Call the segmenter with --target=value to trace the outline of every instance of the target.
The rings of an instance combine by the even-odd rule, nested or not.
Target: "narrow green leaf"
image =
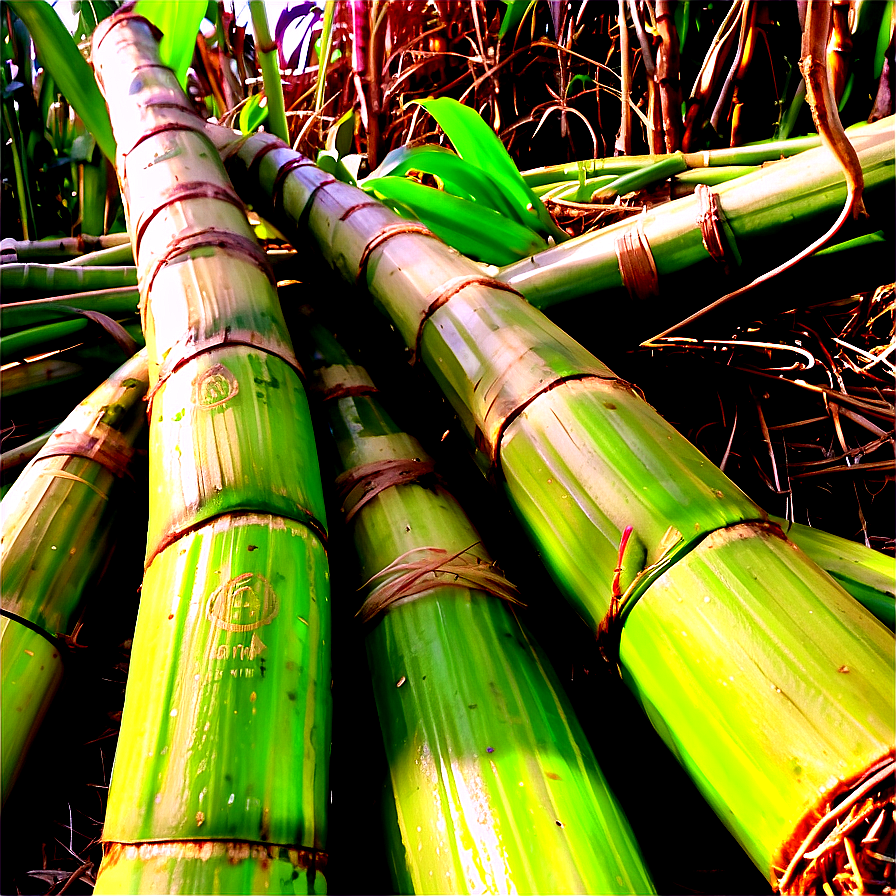
[[[559,242],[569,237],[555,223],[540,200],[526,183],[495,132],[474,110],[450,98],[443,97],[434,99],[415,100],[433,116],[453,144],[459,156],[485,171],[505,188],[509,197],[523,212],[531,216],[533,228],[546,237],[551,235]]]
[[[335,150],[340,158],[350,153],[354,145],[355,124],[356,118],[354,109],[350,109],[341,116],[328,131],[326,145],[327,150]]]
[[[546,243],[528,228],[492,210],[402,177],[389,176],[365,181],[363,189],[405,214],[407,209],[411,209],[414,215],[449,245],[471,258],[490,264],[503,265],[529,256],[546,247]]]
[[[136,14],[143,16],[156,25],[163,34],[160,49],[161,61],[176,73],[179,84],[186,90],[187,72],[191,63],[201,22],[205,15],[205,5],[197,2],[170,2],[170,0],[138,0],[134,10]]]
[[[325,4],[322,25],[322,31],[319,43],[318,58],[319,56],[318,75],[315,97],[315,112],[319,113],[323,107],[325,99],[326,76],[332,50],[333,23],[336,7],[335,0],[328,0]]]
[[[507,34],[513,32],[515,33],[527,11],[530,7],[534,6],[534,0],[503,0],[507,7],[504,14],[498,34],[499,39],[503,39]]]
[[[420,171],[438,178],[443,184],[445,191],[463,199],[480,203],[530,228],[533,217],[529,214],[520,214],[516,205],[508,200],[500,185],[486,172],[461,158],[447,148],[435,145],[414,147],[402,146],[390,152],[368,179],[373,179],[390,175],[403,176],[412,171]]]
[[[268,109],[266,105],[262,105],[262,101],[265,97],[261,94],[257,94],[248,98],[244,105],[242,106],[239,117],[239,128],[243,133],[248,134],[254,133],[262,123],[266,121],[268,117]]]

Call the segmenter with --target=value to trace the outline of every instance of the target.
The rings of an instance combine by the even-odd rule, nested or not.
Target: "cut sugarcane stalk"
[[[896,626],[896,560],[892,557],[857,543],[802,524],[793,523],[770,515],[769,519],[778,524],[790,539],[819,566],[835,578],[843,588],[893,631]]]
[[[648,290],[635,277],[622,278],[617,242],[634,237],[645,263],[655,269],[654,291],[661,290],[664,277],[706,262],[700,270],[710,270],[716,266],[705,244],[698,218],[702,215],[699,197],[685,197],[651,210],[634,221],[622,221],[502,268],[497,277],[523,294],[530,303],[541,308],[606,290],[627,289],[633,294],[647,297]],[[815,227],[829,215],[831,224],[843,205],[846,192],[841,167],[826,148],[820,147],[715,188],[721,244],[730,261],[738,262],[738,254],[750,265],[752,253],[762,253],[755,263],[767,267],[769,242],[783,247],[796,236],[808,244],[805,227]],[[876,195],[882,203],[891,201],[894,157],[893,117],[848,133],[862,164],[871,208]]]
[[[496,572],[479,536],[453,497],[433,475],[433,463],[416,440],[399,429],[381,407],[365,369],[357,367],[326,331],[314,328],[316,390],[325,404],[346,501],[342,506],[358,557],[360,582],[366,582],[360,619],[368,626],[367,651],[388,762],[399,836],[390,845],[397,893],[529,892],[534,893],[648,893],[654,890],[625,817],[613,797],[567,701],[541,650],[506,601],[515,599],[516,590]],[[428,559],[442,570],[426,573],[419,566]]]
[[[97,311],[113,317],[137,314],[139,299],[139,292],[136,286],[117,289],[101,290],[14,302],[0,302],[0,327],[5,331],[36,325],[76,315],[71,309]]]
[[[480,268],[328,175],[268,136],[240,140],[212,129],[239,187],[265,203],[277,226],[296,240],[310,232],[326,260],[348,280],[365,285],[411,349],[436,378],[483,461],[498,478],[555,580],[584,619],[602,635],[607,655],[615,659],[621,625],[623,673],[646,706],[664,706],[650,715],[656,727],[760,870],[772,881],[790,880],[782,866],[799,856],[802,838],[814,824],[821,800],[837,801],[881,762],[893,764],[893,634],[780,535],[767,529],[762,511],[609,369],[501,282],[484,277]],[[710,625],[686,634],[687,654],[657,684],[665,696],[661,702],[638,679],[651,657],[625,645],[623,620],[672,614],[660,599],[652,610],[652,586],[665,575],[687,578],[688,600],[709,603],[730,620],[719,637]],[[712,663],[700,664],[728,641],[728,654],[748,657],[758,670],[784,664],[795,675],[789,658],[806,649],[796,626],[783,626],[776,605],[763,599],[779,588],[791,614],[799,619],[818,613],[823,654],[804,670],[800,686],[787,692],[799,711],[779,719],[780,696],[770,682],[745,681],[742,700],[695,706],[685,691],[706,675],[708,688],[718,673]],[[724,573],[697,562],[701,551],[733,539],[769,562],[738,569],[738,549],[725,547],[721,558],[742,578],[753,608],[749,624],[737,624],[744,595],[727,589]],[[760,718],[775,746],[773,753],[726,752],[731,741],[747,735]],[[812,588],[795,586],[796,573],[782,580],[777,559],[782,554],[812,579]],[[824,757],[807,756],[817,726],[845,734],[830,737]],[[632,526],[619,573],[624,612],[620,613],[613,586],[622,535]],[[697,760],[709,745],[725,760],[704,775]],[[688,705],[688,724],[679,726],[675,706]],[[862,670],[853,676],[839,672],[840,666]],[[768,804],[760,808],[754,793],[764,793]]]
[[[150,373],[150,512],[145,573],[119,740],[104,829],[104,858],[97,879],[96,893],[324,893],[330,723],[330,616],[324,504],[307,403],[269,269],[244,211],[172,71],[159,63],[157,34],[144,18],[125,11],[104,21],[94,34],[93,61],[108,105],[119,150],[117,167],[137,262]]]
[[[4,256],[9,255],[20,261],[48,262],[63,258],[73,258],[86,253],[123,245],[129,243],[129,236],[125,232],[98,236],[83,235],[74,237],[51,240],[18,241],[13,239],[0,240],[0,249]]]
[[[114,541],[112,533],[122,507],[134,442],[145,426],[143,399],[148,387],[146,354],[142,351],[120,368],[71,413],[49,437],[0,503],[0,573],[3,583],[2,614],[2,759],[2,794],[5,801],[63,676],[63,643],[57,636],[71,634],[83,607],[93,577],[102,566]]]

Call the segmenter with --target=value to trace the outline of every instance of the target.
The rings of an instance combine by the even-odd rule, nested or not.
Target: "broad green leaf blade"
[[[529,7],[534,5],[534,0],[504,0],[506,7],[498,34],[499,39],[503,39],[507,34],[516,31]]]
[[[27,0],[8,0],[16,15],[26,24],[46,69],[51,74],[60,90],[93,135],[105,156],[114,162],[116,151],[116,144],[113,136],[105,103],[99,91],[92,71],[54,9],[47,2],[31,2]]]
[[[170,0],[138,0],[134,11],[151,21],[163,34],[160,49],[161,61],[176,73],[178,81],[182,88],[186,89],[187,72],[191,63],[201,22],[205,15],[206,4],[197,2],[170,2]]]
[[[532,223],[532,214],[519,213],[516,205],[508,199],[501,187],[488,173],[461,158],[447,148],[432,145],[415,147],[400,147],[390,152],[368,179],[373,179],[390,175],[403,176],[412,171],[420,171],[438,178],[446,191],[460,198],[479,203],[530,228]]]
[[[401,213],[410,208],[416,217],[447,243],[468,257],[490,264],[501,265],[530,256],[545,247],[546,243],[529,229],[491,210],[405,178],[389,176],[365,181],[364,190],[396,208]]]
[[[560,242],[569,237],[556,224],[541,202],[524,181],[516,166],[493,129],[482,119],[476,111],[450,98],[443,97],[434,99],[415,100],[433,116],[453,144],[459,156],[485,171],[506,189],[508,195],[519,207],[522,213],[529,214],[533,219],[532,227],[546,237],[550,235]]]

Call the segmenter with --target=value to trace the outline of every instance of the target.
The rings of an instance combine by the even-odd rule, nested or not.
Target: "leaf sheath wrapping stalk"
[[[610,792],[575,717],[537,644],[502,599],[474,588],[438,583],[438,576],[424,592],[391,607],[369,625],[366,645],[388,762],[399,835],[390,845],[397,892],[458,893],[484,892],[643,893],[654,891],[628,824]],[[430,481],[389,486],[362,506],[350,522],[362,582],[393,564],[434,548],[473,564],[491,564],[478,535],[453,497],[439,483]],[[400,432],[372,395],[353,395],[327,401],[327,413],[343,473],[389,460],[430,461],[416,440]],[[324,380],[334,368],[328,365],[317,372]]]
[[[531,533],[549,571],[579,611],[594,625],[607,611],[622,530],[635,527],[623,564],[623,587],[631,581],[640,596],[634,608],[649,613],[653,582],[667,569],[673,570],[711,533],[763,518],[762,512],[725,477],[594,358],[518,298],[477,281],[477,267],[430,238],[393,226],[394,218],[364,202],[353,188],[336,184],[283,149],[269,150],[268,139],[238,144],[220,131],[211,133],[223,149],[241,189],[270,197],[278,227],[292,234],[310,231],[327,261],[352,281],[360,280],[426,364],[469,432],[505,479],[510,502]],[[862,757],[880,756],[893,741],[894,694],[868,693],[859,679],[843,675],[839,681],[842,706],[869,706],[882,726],[856,725],[847,756],[831,757],[824,785],[806,777],[784,788],[778,757],[732,753],[724,770],[702,778],[695,763],[684,763],[706,794],[725,793],[714,805],[726,817],[749,817],[753,790],[769,795],[768,815],[795,820],[820,798],[839,789],[839,776],[854,778],[864,771]],[[830,631],[843,665],[862,658],[869,640],[893,658],[893,636],[865,610],[854,609],[854,626]],[[756,866],[771,879],[802,824],[770,834],[757,821],[754,830],[734,830]],[[763,657],[771,650],[786,654],[799,650],[803,637],[795,629],[772,624],[767,632],[732,627],[729,652]],[[822,681],[806,680],[805,710],[786,722],[769,718],[770,729],[786,741],[805,736],[824,721],[833,697]],[[836,606],[844,600],[841,588],[807,561],[814,574],[814,593],[788,585],[781,596],[798,616],[820,602]],[[695,705],[687,725],[737,732],[756,724],[737,704]],[[758,599],[780,586],[770,546],[761,546],[769,561],[751,568],[747,588]],[[706,630],[688,644],[697,658],[710,650],[717,634]],[[436,301],[451,278],[466,277],[470,281],[442,304]],[[684,699],[672,676],[665,679],[665,706]],[[666,726],[670,743],[678,737],[677,721]],[[716,774],[743,784],[729,790]],[[641,668],[627,677],[637,692]],[[665,718],[657,712],[653,723],[663,728]],[[880,150],[883,168],[892,149]]]
[[[70,634],[89,594],[89,588],[113,543],[112,535],[129,483],[124,481],[135,441],[145,426],[143,398],[148,385],[145,351],[140,353],[121,367],[66,418],[16,480],[0,505],[0,573],[3,585],[0,667],[2,674],[2,792],[5,799],[63,676],[60,646],[49,641],[59,633]],[[30,622],[38,631],[25,627]]]
[[[219,893],[223,892],[309,893],[325,891],[325,848],[330,730],[329,587],[323,498],[306,401],[269,267],[217,155],[170,69],[160,66],[155,32],[145,19],[125,11],[103,22],[94,35],[94,65],[107,101],[118,146],[117,166],[137,267],[150,371],[150,512],[147,566],[104,834],[106,849],[95,892]]]

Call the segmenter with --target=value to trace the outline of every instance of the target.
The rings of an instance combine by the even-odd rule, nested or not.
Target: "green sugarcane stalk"
[[[136,440],[145,426],[143,399],[148,387],[146,352],[140,352],[122,366],[71,413],[48,438],[3,499],[0,509],[0,575],[3,581],[0,669],[2,676],[2,796],[5,801],[64,674],[64,645],[58,635],[71,635],[88,596],[90,586],[115,541],[114,530],[120,521],[129,484],[126,480]]]
[[[651,210],[633,222],[624,220],[502,268],[497,277],[523,294],[528,301],[540,309],[590,294],[626,288],[637,295],[639,285],[624,282],[616,242],[637,232],[643,253],[655,269],[660,293],[664,277],[700,264],[703,271],[716,267],[697,221],[701,211],[698,197],[684,197]],[[718,187],[713,192],[719,208],[719,229],[725,253],[736,263],[741,255],[749,264],[753,253],[761,253],[752,264],[768,269],[768,244],[787,244],[797,238],[808,244],[806,229],[841,211],[846,193],[841,167],[826,148],[821,146]],[[887,202],[892,190],[894,156],[893,117],[849,133],[864,170],[869,201]]]
[[[323,893],[330,724],[330,616],[324,504],[308,407],[269,268],[218,157],[171,70],[160,65],[155,31],[145,19],[127,13],[104,20],[94,35],[93,60],[119,145],[118,172],[137,261],[151,385],[149,452],[150,507],[145,574],[119,740],[104,827],[104,859],[97,877],[97,893]]]
[[[396,893],[528,892],[533,893],[650,893],[654,889],[626,820],[608,787],[561,688],[534,638],[522,627],[510,602],[517,591],[500,576],[487,575],[494,566],[477,533],[451,494],[432,474],[433,463],[416,439],[400,430],[381,406],[366,371],[355,364],[327,332],[314,327],[313,383],[326,408],[340,482],[356,484],[342,508],[358,557],[367,652],[388,763],[397,824],[390,847]],[[444,566],[442,571],[402,570],[401,565],[428,560]],[[379,594],[390,602],[375,611]],[[365,487],[369,496],[355,503]]]
[[[114,288],[133,287],[137,285],[137,268],[132,266],[99,266],[79,267],[25,263],[0,265],[0,287],[7,302],[14,297],[26,298],[21,293],[61,294]]]
[[[36,353],[36,349],[46,350],[64,345],[72,345],[77,335],[90,327],[90,320],[82,319],[59,321],[36,326],[0,337],[0,360],[4,363]]]
[[[109,266],[114,265],[133,266],[134,262],[132,249],[129,242],[120,245],[110,246],[61,262],[61,266],[78,266],[82,267],[89,266]]]
[[[0,455],[0,472],[5,473],[18,467],[23,467],[37,455],[58,427],[54,427],[35,437],[10,449],[3,451]]]
[[[46,240],[19,241],[5,238],[0,245],[4,255],[14,255],[16,259],[23,261],[49,262],[62,258],[73,258],[104,249],[130,243],[127,232],[97,236],[83,235],[75,237]]]
[[[894,763],[893,635],[785,538],[738,488],[644,402],[635,390],[503,284],[483,277],[481,269],[264,135],[239,142],[219,130],[211,130],[240,189],[265,200],[276,225],[296,241],[310,233],[327,261],[347,279],[365,286],[439,384],[484,463],[497,478],[561,590],[600,638],[664,739],[755,864],[773,882],[795,878],[790,864],[806,854],[803,839],[831,802],[845,797],[882,763]],[[656,676],[650,667],[654,655],[667,666]],[[886,805],[886,788],[874,798]]]
[[[708,167],[736,165],[757,166],[801,153],[821,145],[821,139],[816,133],[806,136],[762,143],[682,153],[687,168],[694,169]],[[549,183],[579,179],[583,170],[590,175],[600,172],[620,175],[656,164],[669,156],[663,154],[624,156],[585,160],[531,169],[520,173],[528,185],[533,188]],[[849,133],[856,132],[865,126],[865,122],[849,127]]]
[[[842,587],[891,630],[896,628],[896,564],[894,558],[855,542],[805,525],[790,522],[781,518],[770,516],[770,520],[778,524],[791,540],[819,566],[836,579]]]
[[[34,326],[78,314],[79,311],[94,311],[115,317],[129,316],[138,313],[139,291],[137,286],[114,289],[88,291],[45,298],[32,299],[24,301],[0,303],[0,329],[6,332],[25,327]]]
[[[262,72],[268,112],[269,131],[284,141],[289,143],[289,134],[285,111],[282,85],[279,64],[277,43],[272,40],[264,4],[261,0],[250,0],[249,5],[252,24],[256,39],[256,45],[259,62]]]

